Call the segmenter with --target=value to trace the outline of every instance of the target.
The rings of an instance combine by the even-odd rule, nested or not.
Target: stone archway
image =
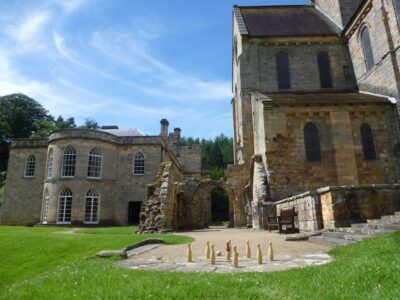
[[[229,196],[226,190],[218,186],[212,189],[210,193],[210,224],[217,225],[223,225],[227,220],[228,222],[230,218],[229,209]]]
[[[233,226],[234,222],[233,207],[233,201],[232,192],[223,180],[218,181],[210,180],[204,180],[199,183],[197,187],[193,193],[193,203],[195,203],[197,208],[200,212],[199,216],[202,220],[203,228],[208,227],[213,218],[212,213],[212,202],[211,195],[213,190],[218,189],[225,191],[228,200],[228,207],[227,220],[223,221],[229,221],[229,227]]]

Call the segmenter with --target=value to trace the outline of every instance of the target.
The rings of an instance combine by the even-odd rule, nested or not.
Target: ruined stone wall
[[[145,201],[143,203],[140,215],[139,233],[152,233],[163,232],[177,229],[178,224],[176,222],[177,202],[177,197],[179,189],[175,182],[178,182],[181,178],[176,165],[174,165],[172,161],[164,161],[160,166],[156,179],[152,184],[147,185],[147,193]]]
[[[313,191],[321,186],[384,183],[397,183],[399,166],[397,150],[398,146],[398,133],[394,106],[388,103],[384,105],[349,105],[299,106],[275,106],[264,108],[266,156],[265,167],[268,174],[268,183],[270,199],[274,201],[308,191]],[[307,122],[311,122],[318,126],[322,160],[315,162],[306,161],[304,141],[304,127]],[[365,161],[362,148],[360,133],[360,128],[363,123],[369,124],[372,128],[377,156],[377,160]],[[340,104],[340,99],[336,102]]]
[[[330,187],[319,189],[317,192],[320,198],[323,221],[324,228],[332,228],[345,226],[349,226],[353,223],[360,222],[366,222],[367,219],[375,219],[379,218],[383,215],[389,215],[400,210],[400,185],[380,185],[364,186]]]
[[[41,207],[43,194],[43,181],[45,177],[45,172],[47,145],[48,140],[31,140],[27,141],[22,140],[14,143],[10,151],[10,156],[8,164],[8,169],[6,182],[3,197],[3,201],[0,213],[0,224],[7,225],[32,225],[38,223],[40,220]],[[25,166],[26,160],[30,155],[34,155],[36,160],[34,177],[25,177]]]
[[[290,209],[294,207],[298,217],[295,218],[295,226],[301,231],[310,232],[319,230],[323,228],[323,224],[321,208],[321,202],[319,196],[308,192],[303,194],[298,195],[276,202],[276,214],[280,216],[280,211]]]
[[[180,217],[179,222],[179,227],[182,229],[196,229],[207,228],[209,224],[211,216],[211,197],[210,192],[215,183],[211,180],[200,180],[196,178],[190,178],[179,184],[181,195],[179,206]]]
[[[385,5],[383,8],[381,0],[373,0],[371,5],[366,8],[358,19],[358,21],[347,30],[346,34],[357,80],[360,90],[363,90],[398,97],[399,93],[399,88],[396,82],[400,79],[399,70],[400,52],[398,48],[400,45],[400,34],[398,21],[395,9],[392,1],[383,1]],[[365,27],[367,27],[370,35],[372,48],[375,64],[371,70],[367,70],[365,62],[365,58],[361,38],[361,30]]]
[[[182,166],[186,178],[201,178],[202,174],[202,162],[201,149],[201,145],[197,144],[193,144],[191,147],[187,146],[182,146],[180,149],[180,153],[178,158]]]

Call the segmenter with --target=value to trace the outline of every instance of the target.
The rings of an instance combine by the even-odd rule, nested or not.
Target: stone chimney
[[[180,150],[181,144],[180,145],[181,129],[179,128],[174,128],[173,139],[173,148],[175,153],[179,158],[180,154]]]
[[[167,119],[163,119],[160,121],[161,127],[161,131],[160,136],[165,137],[163,138],[168,138],[168,129],[169,123]]]
[[[181,129],[179,128],[174,128],[174,138],[175,142],[180,143]]]

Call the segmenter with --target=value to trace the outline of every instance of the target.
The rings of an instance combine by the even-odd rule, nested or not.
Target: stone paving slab
[[[151,244],[147,245],[141,246],[131,250],[127,251],[126,252],[128,257],[129,257],[141,254],[148,251],[152,250],[161,246],[160,244]]]
[[[166,271],[177,272],[215,272],[219,273],[238,272],[269,272],[324,264],[330,262],[331,258],[325,253],[331,248],[323,245],[318,245],[304,241],[297,241],[295,242],[285,241],[286,236],[275,232],[271,233],[264,231],[256,231],[249,229],[243,229],[216,227],[212,227],[208,229],[185,232],[174,234],[189,236],[193,237],[192,247],[194,263],[186,263],[187,245],[162,245],[154,249],[142,252],[126,260],[117,262],[122,267],[133,269]],[[237,246],[239,254],[239,268],[235,269],[225,258],[225,249],[227,240],[232,240],[232,246]],[[205,246],[207,241],[212,245],[214,245],[216,253],[221,252],[222,256],[216,256],[216,265],[211,265],[205,258]],[[264,256],[264,265],[258,265],[255,257],[257,244],[261,244],[261,248]],[[272,241],[275,256],[275,260],[271,263],[267,262],[268,243]],[[247,259],[244,254],[247,242],[250,241],[252,259]]]
[[[180,272],[214,272],[218,273],[255,272],[266,272],[281,271],[294,268],[299,268],[311,266],[317,266],[329,263],[333,260],[328,254],[322,253],[315,253],[311,254],[300,255],[293,257],[286,255],[276,257],[273,262],[266,261],[266,256],[262,265],[258,264],[256,259],[253,258],[239,257],[239,268],[234,268],[231,262],[226,262],[223,257],[218,257],[215,265],[211,265],[210,262],[203,257],[196,258],[190,263],[186,261],[186,258],[182,257],[167,258],[161,257],[154,257],[144,258],[139,256],[135,258],[118,262],[118,265],[125,268],[134,269],[163,271]]]

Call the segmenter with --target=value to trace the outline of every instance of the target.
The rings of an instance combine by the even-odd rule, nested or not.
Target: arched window
[[[26,160],[25,167],[25,177],[34,177],[35,171],[35,166],[36,160],[34,155],[30,155]]]
[[[324,52],[320,52],[319,54],[318,52],[318,64],[320,79],[321,88],[333,88],[332,78],[331,74],[331,70],[330,59],[328,53]]]
[[[307,123],[304,128],[304,139],[306,156],[306,160],[310,162],[321,161],[321,155],[320,144],[319,133],[318,129],[316,125],[312,123]]]
[[[71,223],[71,219],[72,199],[72,193],[70,189],[66,188],[60,194],[59,199],[58,214],[57,223],[60,224],[69,224]]]
[[[142,175],[144,174],[144,170],[145,162],[144,157],[142,153],[139,153],[135,155],[134,159],[134,163],[133,174],[136,175]]]
[[[361,131],[361,136],[363,151],[365,160],[374,160],[377,158],[375,148],[373,134],[370,125],[366,124],[362,124],[360,129]]]
[[[74,177],[75,175],[76,152],[74,148],[70,146],[68,146],[64,151],[63,155],[62,168],[62,177]]]
[[[87,176],[90,178],[101,178],[102,172],[102,160],[103,156],[101,151],[99,149],[95,148],[90,151],[89,155],[88,170]]]
[[[48,155],[47,164],[47,178],[50,179],[52,178],[53,172],[53,150],[52,147],[49,151]]]
[[[289,58],[288,53],[284,52],[280,52],[276,54],[277,75],[278,85],[279,90],[280,89],[289,89],[291,88],[290,75]]]
[[[364,58],[366,66],[367,71],[371,69],[375,64],[372,47],[371,45],[371,41],[368,29],[367,27],[364,27],[361,32],[361,38],[364,55]]]
[[[43,224],[47,224],[48,222],[48,212],[50,200],[50,198],[47,188],[45,191],[43,203],[42,208],[42,219],[41,223]]]
[[[85,200],[85,216],[84,223],[89,224],[98,224],[99,222],[99,206],[100,198],[99,193],[95,190],[92,189],[87,192]]]

